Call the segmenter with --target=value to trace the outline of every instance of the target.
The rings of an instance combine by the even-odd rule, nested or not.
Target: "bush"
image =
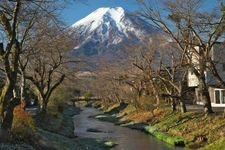
[[[14,139],[25,141],[29,141],[28,142],[34,138],[36,128],[35,125],[33,118],[26,112],[24,110],[22,106],[20,105],[18,105],[14,110],[14,117],[12,127],[12,135]]]

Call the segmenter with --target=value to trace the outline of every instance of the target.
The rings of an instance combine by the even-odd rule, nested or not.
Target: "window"
[[[225,104],[225,90],[223,89],[216,89],[214,93],[215,95],[215,103],[218,104]]]
[[[222,90],[221,101],[222,104],[225,104],[225,90]]]
[[[220,104],[220,90],[215,90],[215,102],[216,104]]]

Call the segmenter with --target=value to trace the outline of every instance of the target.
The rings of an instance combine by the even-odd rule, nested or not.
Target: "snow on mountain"
[[[121,45],[139,42],[143,40],[153,33],[155,33],[158,29],[152,25],[148,23],[141,18],[131,14],[127,12],[121,7],[109,8],[111,7],[104,7],[96,10],[84,18],[74,23],[71,27],[72,32],[77,36],[79,40],[79,44],[74,49],[73,54],[78,55],[92,56],[93,55],[100,55],[108,52],[107,48],[108,49],[114,50],[119,48]]]
[[[76,27],[74,28],[81,26],[82,29],[85,29],[90,31],[90,32],[98,28],[101,24],[105,22],[105,23],[108,27],[109,23],[106,19],[110,16],[111,18],[115,20],[116,25],[120,25],[120,21],[123,16],[124,16],[124,12],[123,8],[119,7],[115,8],[100,8],[95,11],[86,17],[75,23],[72,27]]]

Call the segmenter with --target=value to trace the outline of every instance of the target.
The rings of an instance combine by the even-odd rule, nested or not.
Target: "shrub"
[[[14,110],[14,117],[12,127],[12,135],[14,139],[25,141],[31,141],[34,136],[36,128],[35,125],[33,118],[26,112],[24,110],[22,106],[20,105],[18,105]]]

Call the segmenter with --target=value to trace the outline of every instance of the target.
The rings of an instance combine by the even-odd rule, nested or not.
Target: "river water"
[[[166,144],[162,142],[157,140],[153,137],[152,136],[136,130],[134,130],[124,127],[117,126],[112,123],[108,122],[104,122],[93,118],[88,117],[91,116],[96,115],[102,113],[102,112],[97,109],[94,108],[84,107],[79,115],[75,115],[74,117],[75,127],[75,135],[79,137],[83,137],[99,139],[108,140],[113,141],[118,144],[115,148],[112,149],[117,150],[169,150],[174,149],[178,150],[183,148],[176,148],[172,146]],[[102,132],[88,132],[87,129],[91,129],[89,128],[98,130]]]

